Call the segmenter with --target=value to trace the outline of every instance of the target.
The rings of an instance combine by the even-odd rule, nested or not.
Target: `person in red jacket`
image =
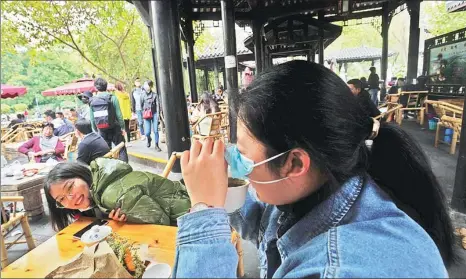
[[[65,147],[58,137],[53,135],[54,127],[52,123],[46,123],[43,128],[42,135],[40,136],[35,136],[31,139],[19,147],[18,151],[26,155],[30,158],[34,158],[36,163],[45,163],[48,159],[53,159],[57,161],[63,161],[63,155],[65,151]]]

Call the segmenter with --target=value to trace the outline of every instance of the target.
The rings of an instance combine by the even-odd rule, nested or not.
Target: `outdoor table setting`
[[[41,191],[46,175],[50,170],[52,166],[48,165],[45,163],[33,163],[21,164],[17,161],[12,164],[2,169],[1,186],[1,196],[20,196],[24,197],[24,209],[29,218],[33,219],[41,217],[44,213],[44,209],[42,200]]]
[[[39,246],[8,266],[1,272],[2,278],[88,278],[92,275],[107,278],[122,277],[126,278],[134,276],[126,253],[123,257],[119,257],[121,246],[115,247],[115,240],[124,239],[125,243],[131,243],[134,251],[140,249],[139,255],[145,258],[145,270],[154,272],[148,278],[169,278],[175,259],[177,227],[145,224],[129,224],[111,220],[105,228],[110,227],[112,232],[104,241],[90,244],[84,240],[86,233],[81,236],[82,241],[74,237],[75,234],[93,222],[93,218],[82,217]],[[133,264],[138,256],[132,255]],[[86,259],[91,261],[86,266]],[[142,278],[149,275],[145,274]]]

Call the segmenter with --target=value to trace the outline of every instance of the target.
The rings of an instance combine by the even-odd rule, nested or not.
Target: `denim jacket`
[[[314,208],[277,239],[277,231],[283,223],[280,217],[283,213],[274,206],[259,202],[254,191],[250,189],[244,206],[228,216],[224,209],[209,209],[188,214],[178,219],[179,230],[177,241],[176,261],[173,276],[178,278],[235,277],[238,258],[235,249],[230,241],[230,224],[239,232],[243,239],[249,240],[256,244],[259,250],[261,277],[266,278],[268,268],[274,271],[271,275],[275,278],[358,277],[401,277],[434,278],[449,277],[437,247],[425,230],[398,208],[387,194],[369,179],[364,186],[362,177],[352,177],[335,192]],[[279,266],[272,265],[278,262]]]

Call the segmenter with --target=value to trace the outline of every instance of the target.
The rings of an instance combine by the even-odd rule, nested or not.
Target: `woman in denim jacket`
[[[230,224],[236,229],[243,238],[256,244],[259,250],[261,278],[374,277],[448,277],[446,268],[454,258],[452,228],[441,189],[423,152],[410,136],[397,126],[387,123],[380,124],[367,116],[344,82],[331,71],[320,65],[302,61],[293,61],[275,67],[259,75],[238,99],[238,115],[237,145],[225,149],[221,141],[193,142],[191,150],[184,153],[181,160],[182,172],[193,205],[191,212],[178,219],[177,254],[173,277],[235,277],[238,257],[230,240]],[[248,177],[251,186],[244,206],[228,216],[223,208],[227,190],[227,161],[232,177]],[[366,140],[373,140],[372,145],[366,144]]]

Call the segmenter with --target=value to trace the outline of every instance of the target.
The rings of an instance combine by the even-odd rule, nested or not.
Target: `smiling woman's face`
[[[50,185],[50,194],[53,198],[56,201],[68,209],[87,209],[91,205],[91,201],[89,189],[89,185],[83,180],[79,178],[73,178],[71,179],[63,180],[56,183]]]

